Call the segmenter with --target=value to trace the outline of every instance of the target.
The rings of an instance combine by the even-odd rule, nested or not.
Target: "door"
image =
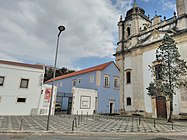
[[[72,97],[69,97],[68,100],[68,105],[67,114],[71,114],[72,104]]]
[[[68,109],[68,97],[63,97],[62,100],[62,111],[67,111]]]
[[[99,98],[95,97],[95,113],[99,112],[98,111],[98,99]]]
[[[110,114],[114,113],[113,112],[113,104],[114,103],[110,102]]]
[[[167,118],[166,102],[166,97],[162,96],[158,96],[157,98],[156,96],[156,104],[157,114],[157,118]]]

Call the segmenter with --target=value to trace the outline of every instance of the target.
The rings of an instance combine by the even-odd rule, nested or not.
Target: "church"
[[[149,16],[145,15],[144,9],[140,7],[134,1],[133,7],[127,11],[125,18],[121,16],[118,24],[119,35],[118,36],[119,39],[117,44],[118,46],[114,55],[116,58],[116,63],[120,70],[120,109],[121,113],[126,113],[130,115],[134,114],[138,114],[143,115],[148,117],[159,118],[168,118],[170,106],[167,97],[150,97],[146,88],[147,88],[152,80],[152,74],[148,66],[153,64],[156,58],[155,54],[156,50],[162,42],[163,37],[166,33],[172,37],[176,41],[178,49],[182,59],[187,60],[187,0],[176,0],[176,9],[177,11],[173,13],[173,17],[166,19],[166,16],[162,19],[160,15],[155,15],[151,20]],[[178,90],[176,95],[174,95],[173,106],[173,116],[178,117],[182,114],[187,114],[187,90]]]

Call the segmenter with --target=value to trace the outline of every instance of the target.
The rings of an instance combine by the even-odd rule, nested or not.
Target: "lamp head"
[[[63,26],[59,26],[58,28],[60,32],[64,31],[65,29],[65,27]]]
[[[58,27],[59,31],[58,38],[60,36],[61,32],[65,30],[65,27],[61,25],[61,26]]]

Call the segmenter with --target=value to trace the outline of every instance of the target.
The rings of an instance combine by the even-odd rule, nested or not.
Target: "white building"
[[[97,104],[98,93],[97,90],[81,88],[76,88],[74,87],[72,91],[73,91],[72,106],[71,114],[74,115],[78,114],[79,115],[92,115],[96,112]]]
[[[150,82],[152,81],[151,72],[149,69],[148,65],[153,65],[156,58],[155,53],[156,50],[161,43],[165,33],[169,34],[176,42],[179,49],[179,53],[181,54],[181,58],[187,61],[187,0],[176,0],[176,5],[177,15],[174,11],[174,16],[168,19],[164,17],[162,20],[160,15],[157,15],[152,19],[145,15],[145,10],[137,6],[136,1],[131,9],[127,11],[125,19],[123,21],[122,15],[118,23],[119,31],[119,39],[118,46],[115,53],[117,66],[119,67],[120,71],[120,106],[121,112],[125,111],[127,113],[142,113],[147,116],[158,117],[162,117],[166,118],[169,114],[169,103],[166,97],[151,97],[147,95],[148,92],[146,88],[148,87]],[[173,114],[176,115],[187,113],[187,91],[183,90],[179,90],[175,96],[174,94]]]
[[[26,64],[22,63],[6,61],[0,60],[0,115],[31,115],[44,114],[44,115],[48,113],[47,109],[48,105],[44,99],[46,94],[45,93],[47,88],[49,88],[50,87],[43,86],[43,80],[45,71],[43,66],[39,65]],[[48,97],[45,98],[48,99]]]

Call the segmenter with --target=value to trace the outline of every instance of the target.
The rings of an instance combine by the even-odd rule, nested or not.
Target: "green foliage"
[[[170,104],[170,112],[168,120],[168,122],[171,122],[172,120],[173,106],[173,94],[176,94],[175,91],[176,88],[186,88],[187,90],[187,82],[184,77],[185,76],[187,75],[187,67],[186,63],[182,58],[181,60],[180,55],[177,47],[176,46],[176,42],[167,34],[165,34],[161,45],[157,48],[156,53],[156,63],[157,61],[159,65],[160,63],[160,74],[157,73],[155,74],[156,67],[154,66],[150,66],[154,77],[158,76],[158,75],[162,78],[153,80],[155,81],[150,83],[148,89],[147,87],[148,93],[148,95],[153,96],[166,96],[169,98]]]
[[[169,90],[167,89],[169,89],[169,85],[166,83],[162,83],[162,81],[158,80],[160,81],[156,81],[156,79],[153,83],[151,80],[151,83],[150,83],[148,88],[146,88],[148,91],[148,95],[149,95],[153,97],[160,96],[167,96],[169,94]]]
[[[45,70],[44,82],[48,80],[53,78],[53,76],[54,68],[52,67],[46,67]],[[70,70],[64,67],[60,68],[57,68],[56,71],[55,77],[66,74],[74,72],[74,70]]]
[[[181,86],[186,87],[187,81],[183,78],[182,77],[187,75],[187,67],[186,63],[182,58],[181,60],[180,55],[177,47],[176,46],[176,42],[167,34],[165,34],[161,45],[157,48],[156,53],[156,61],[161,63],[161,72],[162,78],[159,83],[158,80],[154,79],[154,82],[151,82],[148,88],[147,87],[148,93],[148,95],[152,96],[156,96],[161,95],[170,96],[171,94],[175,94],[175,88],[180,88]],[[155,66],[150,66],[153,76],[155,77]]]
[[[148,88],[146,88],[148,91],[148,95],[153,96],[157,94],[157,87],[156,87],[154,82],[150,81],[152,82],[150,83]]]

